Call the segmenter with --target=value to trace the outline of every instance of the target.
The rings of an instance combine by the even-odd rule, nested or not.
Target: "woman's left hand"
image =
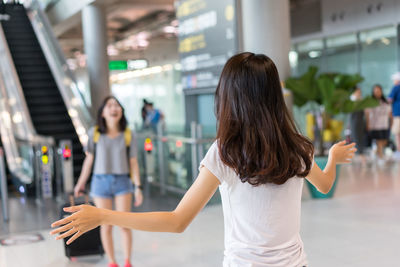
[[[86,232],[91,230],[95,228],[101,224],[101,217],[102,219],[101,209],[88,205],[81,205],[77,206],[73,206],[64,208],[64,211],[69,212],[73,214],[65,218],[55,222],[50,226],[54,228],[55,227],[60,226],[60,227],[50,232],[51,235],[62,233],[62,234],[56,237],[56,240],[62,239],[67,237],[73,235],[66,243],[68,245],[70,244],[79,237]]]
[[[134,197],[135,199],[134,206],[137,207],[141,205],[143,201],[143,197],[142,190],[138,188],[135,190]]]

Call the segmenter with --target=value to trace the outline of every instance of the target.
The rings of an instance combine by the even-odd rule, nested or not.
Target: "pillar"
[[[249,52],[265,54],[273,60],[277,67],[281,80],[288,78],[290,74],[290,67],[288,55],[290,50],[291,43],[290,34],[290,13],[289,0],[240,0],[238,14],[238,27],[240,31],[240,50]]]
[[[96,112],[104,98],[110,94],[109,75],[107,48],[108,43],[107,38],[106,16],[105,7],[99,4],[91,4],[83,8],[82,13],[82,23],[84,46],[86,57],[86,61],[88,73],[92,107],[92,114],[96,117]]]

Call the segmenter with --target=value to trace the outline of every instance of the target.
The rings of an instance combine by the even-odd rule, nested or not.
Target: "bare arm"
[[[366,128],[368,132],[369,130],[369,110],[365,110],[364,112],[365,116]]]
[[[323,171],[322,171],[314,161],[313,167],[312,167],[309,174],[306,178],[309,182],[313,184],[319,191],[325,194],[329,192],[335,180],[336,174],[336,164],[349,163],[354,156],[356,150],[355,143],[345,145],[345,140],[332,146],[329,153],[328,161]]]
[[[203,166],[197,179],[186,193],[174,211],[170,212],[150,212],[142,213],[120,212],[104,209],[99,209],[92,206],[84,205],[65,208],[67,212],[74,212],[74,214],[66,218],[53,223],[51,227],[61,226],[50,233],[55,234],[66,231],[66,233],[60,235],[55,239],[61,239],[73,235],[67,242],[68,245],[84,233],[96,227],[101,224],[115,225],[126,228],[130,228],[144,231],[161,232],[173,232],[178,233],[183,232],[186,228],[211,198],[215,192],[219,184],[219,180],[207,169]]]
[[[90,175],[94,159],[94,157],[92,153],[86,152],[86,155],[78,181],[74,189],[74,194],[75,196],[79,196],[79,192],[84,190],[86,183]]]
[[[130,158],[130,176],[134,185],[135,185],[135,204],[133,204],[137,207],[141,205],[143,201],[143,195],[141,190],[139,187],[141,184],[139,168],[138,162],[136,157],[132,158]]]

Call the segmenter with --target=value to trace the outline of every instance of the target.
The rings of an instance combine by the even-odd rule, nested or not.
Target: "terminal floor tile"
[[[373,166],[365,167],[354,165],[343,167],[334,198],[318,200],[311,199],[306,188],[303,195],[301,232],[309,262],[311,267],[393,267],[399,266],[400,223],[400,164],[392,164],[382,168]],[[206,207],[183,234],[149,233],[134,231],[134,245],[133,262],[135,267],[181,266],[186,267],[213,267],[221,266],[223,251],[223,222],[221,206],[217,204]],[[0,238],[23,232],[43,234],[44,240],[36,243],[11,246],[0,246],[0,267],[50,267],[54,266],[69,267],[88,267],[107,266],[106,257],[87,257],[69,261],[64,255],[63,242],[54,240],[48,233],[50,229],[40,221],[35,224],[41,226],[36,229],[27,227],[29,222],[24,223],[25,231],[2,224]],[[123,260],[119,231],[115,228],[115,243],[117,260],[122,264]],[[169,198],[162,208],[167,209],[177,203],[177,198]],[[50,217],[58,214],[54,211],[48,213]],[[37,216],[29,215],[34,220],[40,220]],[[30,209],[19,208],[22,213]],[[26,203],[24,205],[35,205],[35,203]],[[46,213],[39,215],[45,217]]]

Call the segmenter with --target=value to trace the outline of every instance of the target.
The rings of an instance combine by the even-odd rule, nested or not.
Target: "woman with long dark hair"
[[[378,161],[378,165],[384,165],[385,161],[384,156],[384,149],[386,145],[389,138],[390,132],[390,127],[392,115],[391,111],[391,107],[383,94],[383,90],[381,85],[377,84],[373,86],[372,92],[372,96],[379,101],[379,106],[373,108],[369,108],[365,110],[366,116],[366,124],[369,135],[371,139],[376,141]]]
[[[71,243],[83,233],[101,224],[117,225],[145,231],[172,232],[182,232],[205,205],[219,187],[221,195],[224,215],[225,237],[224,267],[249,266],[265,266],[298,267],[308,265],[300,236],[300,217],[301,197],[304,177],[324,193],[329,191],[334,182],[336,174],[336,164],[350,162],[355,152],[354,144],[347,145],[343,142],[336,144],[330,149],[328,162],[323,172],[313,161],[314,150],[312,143],[299,133],[285,104],[278,72],[272,60],[265,55],[249,53],[241,53],[229,59],[222,72],[215,96],[215,104],[218,123],[217,138],[200,164],[200,173],[175,210],[170,212],[126,213],[99,209],[85,205],[66,208],[67,212],[74,212],[71,216],[53,223],[52,227],[61,226],[51,234],[70,231],[57,237],[59,239],[73,235],[67,242]]]
[[[124,114],[124,109],[117,99],[113,95],[105,98],[102,104],[98,110],[97,119],[97,125],[89,131],[89,139],[88,144],[85,150],[86,155],[80,176],[74,190],[75,196],[79,196],[84,189],[93,167],[93,175],[89,194],[93,197],[96,207],[111,210],[114,202],[117,211],[130,212],[133,194],[135,194],[135,206],[141,205],[142,201],[142,196],[137,157],[137,148],[136,139],[134,133],[127,128],[127,121]],[[100,230],[102,243],[109,261],[109,267],[117,267],[114,251],[112,232],[112,225],[102,225]],[[131,267],[130,261],[132,246],[132,237],[131,230],[125,227],[121,227],[123,243],[123,250],[125,258],[125,267]]]

